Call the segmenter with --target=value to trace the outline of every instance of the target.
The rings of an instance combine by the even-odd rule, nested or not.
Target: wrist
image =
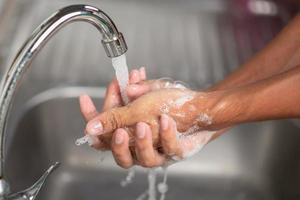
[[[247,107],[244,106],[249,104],[245,102],[247,94],[238,88],[234,89],[222,90],[204,93],[198,93],[197,97],[198,111],[196,120],[198,124],[198,126],[208,130],[216,130],[228,127],[239,123],[243,121],[246,116]]]

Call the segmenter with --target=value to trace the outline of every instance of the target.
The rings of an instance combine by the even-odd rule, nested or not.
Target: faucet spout
[[[102,44],[108,57],[116,57],[124,54],[127,50],[127,46],[122,34],[118,30],[113,22],[106,13],[95,7],[87,5],[72,5],[67,7],[66,7],[59,10],[51,16],[37,28],[23,45],[17,54],[8,70],[4,75],[0,85],[0,199],[7,196],[7,189],[2,187],[6,187],[7,184],[1,184],[2,182],[5,183],[3,168],[4,166],[5,132],[9,111],[16,88],[25,72],[29,67],[33,59],[47,42],[56,32],[69,23],[76,21],[84,21],[89,23],[98,29],[102,36]]]

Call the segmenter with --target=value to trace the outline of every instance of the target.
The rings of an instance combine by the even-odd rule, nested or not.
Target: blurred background
[[[155,0],[89,0],[85,1],[73,0],[56,0],[52,1],[42,0],[1,0],[0,33],[0,68],[2,72],[7,66],[23,42],[40,23],[56,10],[67,5],[77,3],[85,3],[99,6],[112,17],[120,31],[125,35],[129,50],[127,54],[129,68],[146,66],[150,78],[171,77],[188,83],[195,88],[201,88],[221,80],[227,74],[250,57],[272,39],[289,20],[297,10],[298,1],[286,0],[282,1],[260,0],[165,0],[161,1]],[[44,87],[51,87],[62,84],[75,85],[102,86],[107,84],[113,76],[109,59],[107,59],[99,40],[99,36],[96,30],[88,24],[82,23],[76,23],[67,27],[58,33],[43,50],[33,64],[33,68],[26,77],[26,82],[47,82]],[[31,87],[31,91],[36,89]]]
[[[124,36],[128,45],[127,60],[130,69],[145,66],[150,79],[168,77],[186,82],[194,89],[201,89],[219,81],[261,49],[280,31],[299,10],[300,4],[299,0],[80,0],[0,0],[0,78],[22,44],[39,24],[59,8],[76,3],[90,4],[100,8],[110,16]],[[65,27],[52,38],[33,62],[18,90],[12,111],[9,127],[7,166],[8,177],[12,185],[12,190],[16,191],[32,184],[48,166],[56,160],[62,161],[63,165],[59,172],[47,184],[41,195],[41,199],[94,199],[98,196],[102,199],[135,199],[146,187],[146,176],[139,176],[136,182],[127,191],[119,187],[119,180],[126,175],[124,171],[117,168],[111,158],[102,165],[94,162],[100,157],[95,152],[92,156],[89,148],[81,149],[73,146],[75,139],[81,136],[84,125],[78,110],[77,96],[82,92],[90,92],[100,107],[105,87],[114,76],[113,68],[102,47],[99,32],[88,23],[75,23]],[[170,185],[169,200],[186,199],[247,200],[253,199],[300,200],[299,184],[300,178],[300,127],[298,121],[286,120],[281,122],[270,122],[243,125],[233,129],[225,136],[208,146],[198,158],[176,166],[170,170]]]

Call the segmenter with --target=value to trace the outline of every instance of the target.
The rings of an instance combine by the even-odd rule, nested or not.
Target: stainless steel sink
[[[108,152],[105,160],[101,163],[101,154],[88,147],[78,147],[74,145],[75,139],[83,135],[84,124],[79,112],[77,98],[82,92],[92,94],[100,108],[104,92],[99,86],[105,86],[114,75],[110,62],[97,42],[98,35],[90,26],[83,24],[73,24],[54,37],[32,64],[32,68],[25,78],[16,96],[8,126],[6,174],[13,191],[18,191],[32,184],[44,171],[51,164],[58,160],[62,163],[61,167],[52,175],[39,195],[37,199],[52,200],[102,199],[106,200],[127,199],[133,200],[147,188],[146,174],[140,168],[134,182],[125,189],[120,186],[120,180],[126,176],[126,171],[117,167]],[[236,7],[227,5],[235,1],[215,0],[153,1],[122,0],[89,0],[85,2],[103,9],[112,17],[124,35],[129,46],[128,59],[130,66],[146,65],[151,78],[167,76],[182,80],[199,89],[218,81],[268,42],[286,21],[282,22],[278,16],[245,16],[240,11],[240,4]],[[228,200],[300,200],[300,131],[299,120],[283,120],[243,125],[233,128],[225,135],[210,144],[194,158],[170,167],[168,200]],[[17,1],[9,0],[3,7],[7,9],[6,17],[2,17],[0,23],[0,72],[4,70],[4,65],[38,24],[55,10],[66,5],[83,2],[78,0],[27,0]],[[95,87],[77,87],[86,85]]]
[[[138,170],[137,176],[132,184],[125,188],[120,187],[120,182],[126,175],[126,171],[116,166],[110,154],[106,153],[104,161],[101,163],[101,154],[88,147],[77,147],[74,143],[75,139],[81,136],[84,124],[79,112],[77,98],[82,92],[86,92],[93,96],[98,104],[102,103],[104,89],[78,87],[55,88],[41,93],[34,97],[25,104],[24,110],[20,111],[18,122],[15,124],[7,153],[6,171],[13,190],[17,191],[29,185],[37,179],[48,166],[56,161],[62,162],[61,167],[53,174],[40,194],[39,199],[63,200],[70,199],[76,200],[83,199],[89,200],[100,199],[108,200],[123,199],[133,200],[147,188],[147,176],[142,169]],[[248,124],[233,128],[226,134],[219,139],[209,144],[206,148],[193,158],[187,161],[170,166],[168,183],[170,188],[166,199],[179,200],[185,199],[232,200],[288,199],[293,200],[299,199],[300,195],[299,187],[300,183],[300,128],[293,121],[283,121]]]

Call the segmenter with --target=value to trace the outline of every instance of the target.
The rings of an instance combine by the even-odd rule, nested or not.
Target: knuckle
[[[122,122],[120,114],[115,110],[113,109],[110,114],[109,117],[108,122],[109,122],[111,127],[114,129],[119,128],[117,127],[122,127]]]

